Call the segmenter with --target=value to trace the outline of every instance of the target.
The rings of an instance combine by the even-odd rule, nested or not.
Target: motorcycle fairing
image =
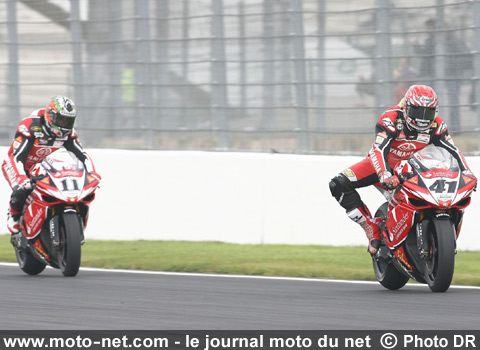
[[[386,241],[389,248],[393,249],[404,241],[407,237],[410,231],[414,221],[415,214],[415,210],[408,206],[403,203],[400,203],[391,210],[390,214],[387,219],[386,223],[387,231],[387,239]]]
[[[50,257],[47,253],[45,249],[42,244],[40,239],[37,239],[33,244],[33,246],[37,252],[39,256],[43,259],[47,260],[47,262],[50,262]]]
[[[29,239],[35,238],[41,231],[48,214],[48,206],[46,203],[39,201],[32,201],[25,210],[24,219],[23,219],[25,230],[24,230],[26,238]]]
[[[399,247],[394,253],[395,255],[402,264],[406,267],[408,271],[412,271],[412,267],[409,263],[404,250],[403,247]]]
[[[425,206],[432,206],[439,208],[455,207],[462,208],[468,206],[469,202],[465,203],[461,202],[465,199],[469,198],[471,192],[475,186],[475,181],[469,177],[457,173],[457,177],[453,178],[451,175],[438,177],[433,176],[430,178],[422,178],[419,174],[413,177],[404,182],[403,189],[409,193],[413,197],[425,202]]]

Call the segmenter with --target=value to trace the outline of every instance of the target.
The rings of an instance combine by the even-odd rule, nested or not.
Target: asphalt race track
[[[399,291],[388,291],[377,283],[350,283],[346,281],[334,281],[307,279],[276,279],[186,274],[138,273],[119,272],[104,270],[82,269],[76,278],[64,278],[58,270],[48,269],[38,276],[28,276],[13,264],[2,264],[0,266],[0,287],[2,298],[0,310],[0,330],[22,329],[27,330],[85,330],[89,329],[150,330],[227,330],[309,329],[324,330],[338,329],[343,330],[362,329],[397,330],[426,329],[439,330],[452,329],[477,330],[480,319],[480,288],[465,288],[453,287],[445,294],[432,294],[426,286],[408,285]]]

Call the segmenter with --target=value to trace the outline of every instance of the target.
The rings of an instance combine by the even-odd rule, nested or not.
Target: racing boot
[[[17,234],[20,230],[19,222],[20,216],[19,212],[18,214],[12,213],[12,209],[11,208],[8,210],[7,217],[7,227],[11,234]]]
[[[377,253],[378,249],[380,248],[381,238],[381,227],[383,220],[380,218],[371,218],[360,224],[360,225],[364,230],[369,241],[368,252],[373,255]]]
[[[380,218],[372,218],[370,213],[368,209],[365,205],[363,205],[348,212],[347,213],[349,218],[358,223],[364,230],[369,241],[368,252],[373,255],[377,253],[379,247],[381,242],[381,227],[383,220]]]
[[[28,248],[28,244],[24,235],[20,232],[20,228],[19,223],[20,215],[12,214],[10,209],[7,214],[7,227],[11,234],[11,243],[16,249],[20,250],[24,250]]]
[[[20,251],[26,250],[28,248],[28,244],[27,240],[23,234],[24,233],[18,232],[11,235],[11,243],[13,246],[15,248]]]

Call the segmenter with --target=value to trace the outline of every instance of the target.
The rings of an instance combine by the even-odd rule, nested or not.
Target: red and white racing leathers
[[[392,170],[398,162],[408,159],[412,154],[422,149],[430,144],[444,148],[457,160],[462,171],[468,169],[466,162],[462,154],[454,145],[452,138],[448,133],[448,129],[446,124],[438,115],[429,129],[424,132],[419,132],[408,128],[405,123],[403,112],[399,106],[396,106],[387,110],[379,119],[376,126],[376,139],[368,155],[368,158],[372,165],[377,175],[384,171],[389,171],[393,174]]]
[[[367,207],[361,199],[356,189],[372,185],[382,188],[379,180],[379,174],[386,170],[392,173],[395,166],[399,161],[408,159],[412,154],[431,144],[445,148],[457,160],[462,171],[468,169],[465,159],[459,150],[455,147],[445,122],[438,115],[429,129],[424,132],[409,129],[406,125],[403,110],[399,105],[385,111],[376,124],[376,133],[375,140],[370,151],[365,159],[351,166],[333,178],[329,185],[332,194],[346,211],[348,216],[364,228],[370,240],[372,236],[379,237],[378,223],[372,217]]]
[[[26,118],[22,120],[18,126],[12,143],[8,151],[8,154],[2,165],[2,171],[9,184],[12,189],[26,180],[29,176],[29,172],[33,166],[42,161],[49,155],[63,146],[68,150],[74,153],[84,164],[88,172],[96,174],[92,160],[82,148],[75,130],[72,130],[70,134],[62,138],[59,138],[49,132],[44,120],[45,109],[39,109]]]
[[[400,106],[396,106],[387,110],[379,119],[376,125],[376,137],[371,149],[368,154],[367,158],[345,170],[343,174],[347,176],[353,188],[358,188],[373,185],[381,187],[377,176],[384,171],[390,171],[393,175],[393,170],[396,164],[400,161],[408,159],[412,154],[422,149],[430,144],[445,148],[457,160],[462,171],[469,168],[461,152],[456,148],[450,135],[449,136],[447,125],[438,115],[429,129],[424,132],[419,132],[415,130],[410,130],[406,125],[403,112]]]

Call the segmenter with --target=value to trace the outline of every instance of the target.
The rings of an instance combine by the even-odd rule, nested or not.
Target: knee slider
[[[330,181],[329,186],[332,196],[338,199],[341,195],[352,190],[354,190],[353,189],[350,182],[346,176],[341,173],[337,175]]]
[[[329,184],[330,189],[332,196],[336,198],[340,205],[348,211],[356,208],[362,204],[360,196],[356,190],[352,186],[350,181],[344,174],[340,173],[331,180]]]

